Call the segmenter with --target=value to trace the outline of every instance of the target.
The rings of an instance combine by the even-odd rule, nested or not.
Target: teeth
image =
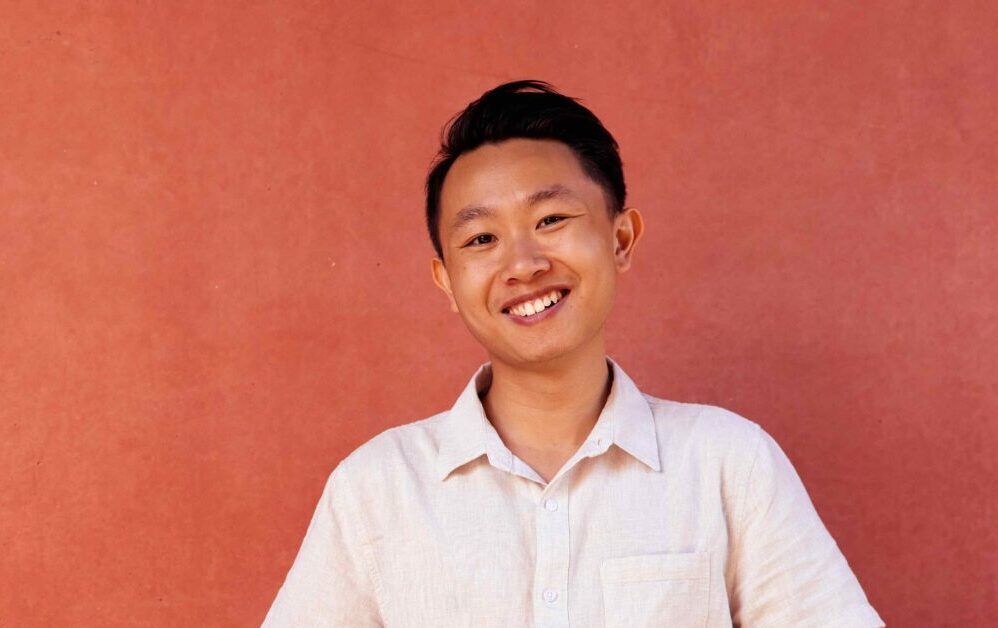
[[[520,304],[509,309],[513,314],[524,317],[533,315],[556,303],[560,300],[561,296],[560,292],[556,290],[533,301]]]

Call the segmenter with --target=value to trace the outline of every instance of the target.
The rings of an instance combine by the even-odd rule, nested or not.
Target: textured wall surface
[[[387,427],[425,417],[449,406],[484,356],[429,279],[430,246],[422,225],[422,184],[443,122],[482,91],[504,80],[541,77],[592,107],[621,142],[632,205],[642,208],[649,226],[608,327],[609,349],[644,390],[665,398],[722,405],[762,424],[785,448],[876,608],[891,626],[985,626],[998,612],[996,511],[998,244],[998,65],[994,42],[998,13],[991,2],[763,3],[648,1],[606,7],[570,2],[109,2],[0,2],[0,626],[246,626],[260,623],[297,550],[327,474],[346,453]]]

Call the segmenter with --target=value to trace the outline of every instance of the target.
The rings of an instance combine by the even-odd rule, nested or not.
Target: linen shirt
[[[607,357],[613,381],[607,401],[584,444],[548,482],[510,451],[487,418],[480,400],[491,381],[491,363],[482,364],[449,411],[384,431],[354,450],[331,472],[298,553],[263,623],[267,627],[357,626],[581,628],[831,626],[844,628],[884,626],[838,547],[817,514],[797,473],[779,445],[757,424],[721,407],[665,400],[642,393],[614,359]]]

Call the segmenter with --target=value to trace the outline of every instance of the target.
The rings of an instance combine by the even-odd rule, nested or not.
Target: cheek
[[[479,269],[466,266],[462,266],[453,274],[451,287],[454,298],[460,309],[469,311],[477,307],[488,295],[488,285],[486,280]]]
[[[580,234],[570,242],[565,242],[565,250],[571,251],[571,256],[581,273],[602,277],[614,269],[614,262],[612,245],[603,234],[591,230]]]
[[[605,256],[612,253],[613,239],[611,231],[595,223],[590,219],[589,223],[579,224],[577,228],[562,230],[559,240],[559,246],[570,247],[586,257],[594,257]]]

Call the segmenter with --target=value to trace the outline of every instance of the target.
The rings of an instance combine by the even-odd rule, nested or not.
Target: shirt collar
[[[437,466],[438,477],[444,481],[453,470],[485,454],[492,465],[510,471],[512,464],[512,455],[486,416],[479,395],[489,387],[492,378],[491,363],[487,362],[479,367],[453,406],[444,416],[440,427]],[[612,358],[606,357],[613,371],[613,380],[607,400],[587,441],[594,442],[601,454],[611,443],[616,445],[655,471],[661,471],[659,452],[654,418],[647,400],[630,378]]]

